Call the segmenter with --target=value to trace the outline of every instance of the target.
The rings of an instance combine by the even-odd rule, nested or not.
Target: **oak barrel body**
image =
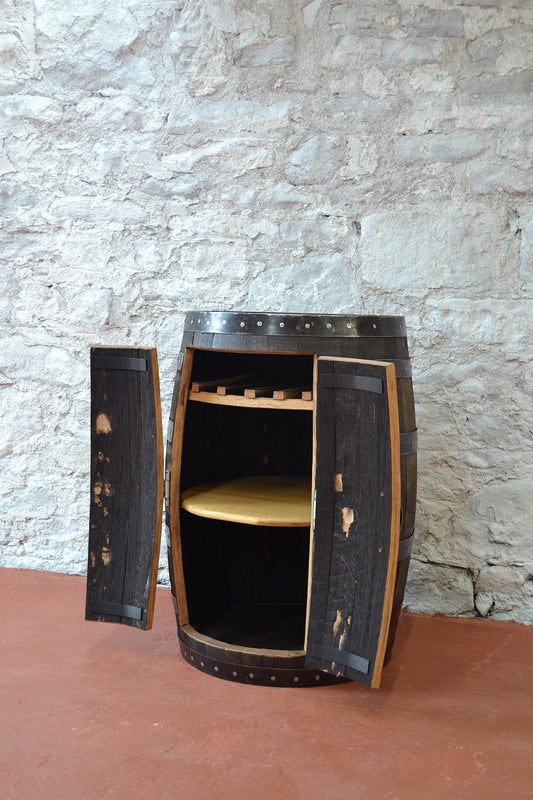
[[[260,424],[244,409],[225,409],[219,413],[189,402],[190,411],[181,413],[191,376],[186,348],[193,348],[205,371],[215,370],[217,353],[236,353],[236,366],[248,373],[253,367],[253,354],[280,354],[299,354],[297,384],[306,382],[306,371],[317,355],[388,362],[395,364],[399,414],[401,491],[400,541],[393,602],[385,662],[390,658],[406,584],[415,518],[417,463],[416,423],[410,361],[404,317],[266,314],[227,312],[188,312],[186,318],[176,374],[168,431],[165,482],[165,501],[169,565],[182,655],[195,666],[223,678],[245,682],[293,686],[314,685],[337,679],[304,666],[304,642],[276,637],[273,645],[254,639],[254,625],[261,627],[261,609],[277,604],[285,620],[302,616],[307,588],[308,529],[279,529],[275,532],[244,526],[228,537],[228,522],[203,521],[188,515],[179,505],[179,493],[200,479],[213,480],[221,470],[232,478],[232,450],[239,450],[241,471],[246,446],[261,447],[261,464],[250,454],[249,473],[255,475],[272,467],[294,475],[311,468],[312,452],[312,415],[265,411]],[[244,597],[253,599],[254,611],[243,626],[243,634],[232,642],[224,639],[224,623],[214,632],[204,620],[209,616],[209,609],[233,579],[243,584],[231,600],[240,608]],[[246,548],[248,561],[244,570],[239,553]],[[281,446],[292,437],[299,446]],[[239,442],[234,441],[236,425]]]

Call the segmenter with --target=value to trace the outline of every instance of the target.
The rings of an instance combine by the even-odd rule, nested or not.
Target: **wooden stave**
[[[318,336],[302,333],[287,336],[264,333],[230,333],[199,330],[184,330],[176,374],[169,423],[169,434],[167,439],[165,509],[169,565],[172,589],[175,598],[175,577],[173,573],[172,546],[170,533],[169,500],[167,489],[170,485],[170,475],[172,464],[173,429],[181,377],[181,366],[186,347],[190,346],[216,350],[260,352],[313,353],[319,356],[335,356],[394,362],[400,376],[397,381],[399,420],[400,434],[416,434],[416,416],[407,336]],[[400,459],[402,502],[401,509],[400,541],[407,545],[398,561],[391,617],[385,659],[385,665],[390,660],[403,602],[409,567],[411,544],[413,534],[416,508],[417,454],[415,446],[410,453],[401,452]],[[182,634],[176,601],[174,599],[179,638]],[[286,657],[279,656],[281,669]],[[197,644],[193,641],[190,648],[193,653]]]
[[[85,616],[86,620],[119,623],[145,630],[152,628],[161,531],[163,447],[157,356],[155,348],[93,346],[91,352],[91,487],[100,484],[100,493],[91,504]],[[114,418],[121,421],[110,438],[111,429],[97,430],[96,418],[103,412],[105,422],[108,415],[115,429]],[[127,550],[136,552],[129,565],[126,556]]]

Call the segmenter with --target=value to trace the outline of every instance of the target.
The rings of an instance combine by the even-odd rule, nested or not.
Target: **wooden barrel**
[[[204,411],[184,412],[191,375],[187,367],[187,348],[193,348],[205,371],[216,371],[217,353],[234,353],[235,365],[248,375],[254,369],[254,354],[302,354],[312,362],[316,355],[393,362],[396,370],[400,434],[401,507],[400,542],[392,611],[385,662],[389,660],[404,596],[415,518],[417,463],[417,440],[413,389],[405,322],[404,317],[220,312],[187,312],[178,362],[168,430],[165,481],[166,517],[169,566],[182,655],[196,667],[220,677],[243,682],[291,686],[315,685],[338,680],[304,666],[303,646],[287,645],[277,639],[273,647],[254,641],[253,626],[261,616],[261,607],[279,601],[283,618],[301,617],[307,577],[302,564],[309,559],[308,536],[302,527],[288,536],[280,529],[265,534],[244,526],[231,535],[231,546],[227,545],[228,522],[203,522],[180,507],[179,495],[195,481],[216,479],[220,468],[230,477],[238,471],[234,465],[220,463],[232,461],[232,445],[225,432],[241,412],[243,420],[238,422],[241,469],[246,442],[260,441],[262,434],[256,422],[237,409],[212,417]],[[246,592],[256,600],[248,632],[227,642],[223,634],[213,633],[207,620],[209,604],[216,605],[221,594],[228,591],[226,583],[222,588],[221,572],[244,584],[233,600],[239,605]],[[294,474],[303,471],[302,464],[311,462],[312,454],[310,422],[299,421],[306,415],[279,415],[275,419],[275,435],[280,442],[297,435],[303,453],[281,453],[277,449],[273,460],[282,460],[284,470]],[[250,472],[257,475],[262,468],[250,456]],[[238,562],[241,549],[247,548],[247,567]],[[271,452],[262,458],[269,466],[273,461]],[[211,563],[206,565],[204,555],[212,550]],[[265,410],[264,431],[271,424]],[[192,620],[187,605],[195,607]],[[207,600],[201,598],[208,584]],[[187,461],[184,478],[183,459]],[[272,588],[279,583],[285,589]],[[294,582],[294,591],[286,587]]]

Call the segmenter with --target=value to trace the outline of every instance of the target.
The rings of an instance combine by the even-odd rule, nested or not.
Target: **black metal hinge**
[[[322,373],[319,377],[319,388],[345,388],[354,389],[384,394],[383,379],[365,376],[360,376],[329,373]]]
[[[93,603],[91,605],[88,609],[89,613],[108,615],[120,616],[138,620],[142,620],[143,609],[138,607],[122,604],[102,601]]]
[[[360,656],[344,651],[338,650],[334,648],[319,644],[313,644],[311,655],[312,657],[331,662],[353,669],[364,674],[368,674],[370,669],[370,661]]]
[[[107,356],[95,356],[94,361],[94,367],[97,369],[115,369],[141,371],[147,371],[147,360],[143,358]]]

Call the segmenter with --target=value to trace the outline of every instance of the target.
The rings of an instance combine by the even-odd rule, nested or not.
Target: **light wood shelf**
[[[230,480],[197,485],[185,491],[181,496],[181,506],[192,514],[209,518],[261,526],[290,527],[308,527],[311,521],[311,476],[247,476]]]
[[[197,392],[190,391],[189,394],[189,400],[198,402],[229,406],[253,408],[265,408],[287,410],[303,410],[310,411],[314,408],[312,400],[292,399],[287,399],[279,400],[272,397],[261,397],[251,398],[240,395],[222,395],[212,392],[201,391]]]

